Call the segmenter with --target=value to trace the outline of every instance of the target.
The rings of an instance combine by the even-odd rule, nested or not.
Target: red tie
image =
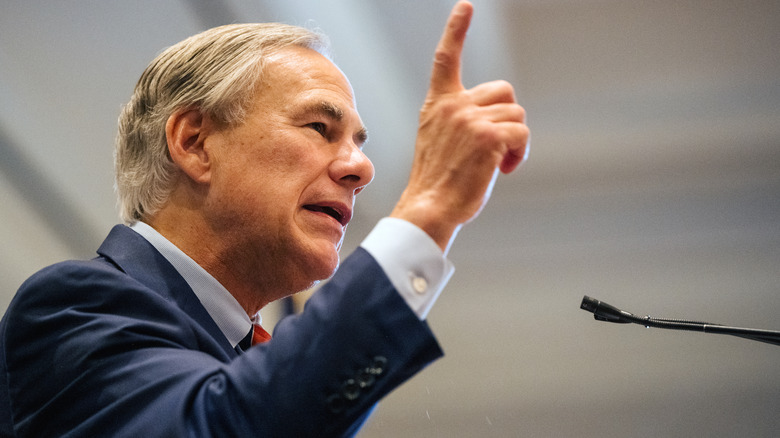
[[[271,335],[258,324],[253,324],[252,343],[253,346],[259,344],[269,341],[271,339]]]

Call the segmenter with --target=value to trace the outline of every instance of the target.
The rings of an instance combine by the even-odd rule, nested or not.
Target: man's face
[[[226,243],[225,254],[242,274],[269,291],[283,287],[289,293],[308,288],[314,281],[330,277],[339,264],[338,254],[347,225],[352,216],[355,195],[373,179],[374,167],[361,150],[367,134],[356,110],[350,84],[336,66],[315,51],[295,47],[285,49],[272,56],[265,67],[261,86],[244,124],[209,135],[204,144],[213,157],[213,171],[206,203],[212,225]]]

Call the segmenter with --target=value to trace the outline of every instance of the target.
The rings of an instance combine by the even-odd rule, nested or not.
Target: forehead
[[[350,83],[341,70],[331,61],[321,54],[313,50],[301,47],[294,46],[282,49],[268,56],[263,70],[263,88],[268,91],[284,94],[291,97],[304,98],[314,93],[327,95],[344,100],[354,108],[354,94]]]

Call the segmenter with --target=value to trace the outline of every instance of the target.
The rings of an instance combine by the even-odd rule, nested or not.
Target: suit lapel
[[[143,237],[125,225],[116,225],[111,231],[97,252],[111,262],[119,269],[177,306],[189,315],[216,340],[224,352],[231,358],[236,356],[236,352],[214,321],[200,302],[190,287],[172,265]]]

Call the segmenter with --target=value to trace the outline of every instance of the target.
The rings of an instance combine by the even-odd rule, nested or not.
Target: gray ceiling
[[[527,112],[534,137],[529,160],[517,173],[500,179],[491,202],[480,218],[463,230],[450,255],[458,271],[428,318],[448,355],[391,395],[369,422],[361,437],[417,437],[776,436],[780,421],[780,347],[731,337],[599,323],[577,307],[585,293],[642,315],[698,319],[733,325],[780,330],[780,9],[777,0],[659,0],[651,2],[581,0],[474,0],[476,13],[465,52],[464,77],[467,86],[498,77],[512,81]],[[89,257],[116,219],[112,186],[112,146],[117,114],[145,65],[163,48],[207,27],[234,21],[281,21],[317,25],[332,37],[336,60],[354,84],[361,114],[373,137],[366,150],[377,166],[377,179],[362,196],[346,247],[354,248],[376,220],[389,212],[407,176],[418,108],[426,89],[431,55],[452,1],[158,1],[110,2],[100,0],[62,2],[4,0],[0,5],[0,195],[2,310],[22,281],[39,268],[64,258]]]

